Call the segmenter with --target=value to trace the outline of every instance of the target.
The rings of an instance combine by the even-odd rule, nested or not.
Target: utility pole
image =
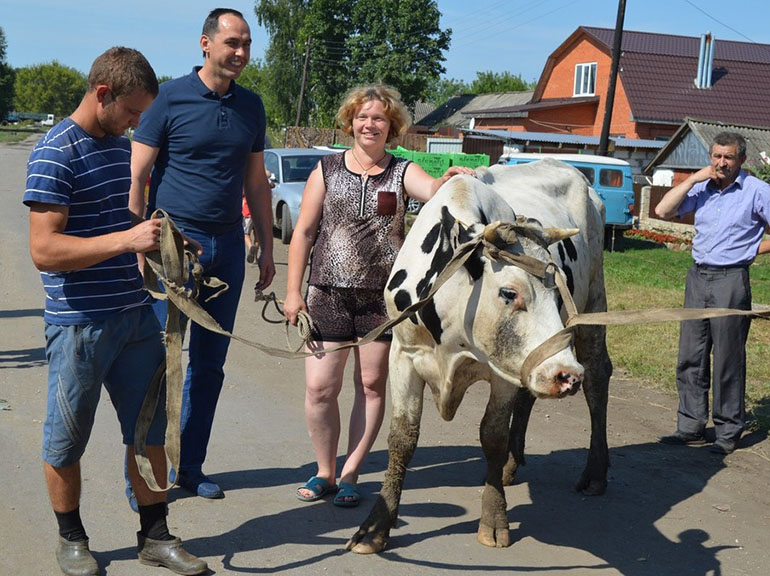
[[[608,87],[605,105],[605,111],[598,153],[600,155],[606,156],[608,152],[608,146],[609,134],[614,103],[615,90],[621,52],[625,5],[625,0],[619,0],[618,9],[612,53],[612,60]]]
[[[305,86],[308,67],[312,35],[309,35],[306,44],[306,49],[302,76],[297,109],[297,113],[295,123],[295,127],[299,127],[300,118]]]

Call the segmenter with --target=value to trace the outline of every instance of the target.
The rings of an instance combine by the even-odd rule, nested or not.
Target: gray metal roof
[[[770,129],[766,128],[723,123],[721,122],[686,118],[684,122],[673,136],[644,169],[644,173],[649,173],[657,167],[693,169],[700,169],[708,163],[708,150],[713,139],[717,134],[723,131],[732,131],[740,133],[745,139],[747,144],[747,163],[760,163],[760,152],[770,153]]]
[[[455,97],[414,124],[430,127],[440,126],[452,126],[460,128],[468,128],[472,116],[476,116],[488,109],[515,107],[529,102],[533,94],[533,91],[513,92],[476,95],[466,95]],[[527,114],[517,114],[516,117],[523,117]],[[467,114],[472,110],[474,114]]]
[[[600,142],[600,137],[570,134],[534,132],[520,132],[501,130],[488,130],[466,129],[464,133],[491,137],[507,141],[543,142],[561,144],[588,145],[598,146]],[[657,149],[663,147],[666,143],[665,141],[621,138],[611,138],[616,146]]]
[[[421,101],[415,103],[413,123],[416,123],[435,110],[437,108],[432,104]]]

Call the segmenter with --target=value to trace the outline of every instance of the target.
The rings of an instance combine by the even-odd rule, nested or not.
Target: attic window
[[[573,96],[593,96],[595,93],[595,87],[596,71],[597,63],[591,63],[577,64],[575,68],[575,79],[574,92]]]

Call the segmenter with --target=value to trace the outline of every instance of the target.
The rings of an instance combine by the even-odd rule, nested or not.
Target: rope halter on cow
[[[484,255],[491,260],[501,261],[518,267],[540,280],[547,289],[558,288],[567,313],[567,327],[558,332],[531,351],[523,363],[520,373],[520,380],[523,386],[527,385],[532,370],[546,360],[572,345],[574,327],[570,326],[570,321],[579,314],[560,269],[553,260],[545,262],[523,253],[515,253],[505,249],[519,242],[519,235],[528,238],[547,250],[549,245],[578,234],[580,229],[557,229],[553,228],[537,229],[525,225],[526,219],[518,216],[516,221],[512,223],[495,222],[487,225],[477,239],[483,246]]]

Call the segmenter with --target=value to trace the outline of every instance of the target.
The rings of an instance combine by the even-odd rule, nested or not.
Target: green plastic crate
[[[400,158],[404,158],[409,160],[413,160],[413,156],[414,152],[410,150],[404,148],[399,146],[395,149],[386,151],[390,153],[394,156]]]
[[[489,167],[489,156],[485,154],[451,154],[451,166],[463,166],[473,168],[481,166]]]
[[[451,162],[450,154],[437,154],[420,152],[414,151],[412,160],[422,167],[428,174],[434,177],[441,177],[449,167]]]

